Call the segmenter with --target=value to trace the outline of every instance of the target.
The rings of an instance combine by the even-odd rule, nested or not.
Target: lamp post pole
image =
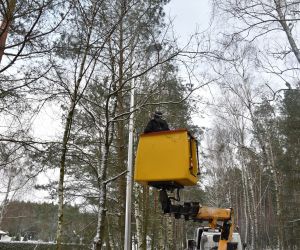
[[[131,250],[132,245],[131,238],[131,220],[132,188],[133,164],[133,121],[134,99],[134,80],[133,78],[131,82],[130,103],[130,108],[129,125],[129,129],[128,151],[127,172],[127,176],[126,197],[126,202],[125,221],[125,229],[124,250]]]
[[[125,223],[125,229],[124,246],[124,250],[130,250],[132,249],[131,226],[131,216],[132,194],[132,187],[133,165],[133,122],[134,100],[135,84],[134,77],[131,82],[130,103],[129,129],[128,153],[127,170],[127,177],[126,196],[126,200]],[[147,48],[147,53],[151,53],[153,51],[157,51],[158,54],[161,49],[163,48],[161,46],[158,42],[157,44],[151,45]]]

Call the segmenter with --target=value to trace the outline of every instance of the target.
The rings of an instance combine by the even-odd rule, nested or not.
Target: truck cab
[[[221,232],[218,230],[213,229],[206,227],[200,227],[195,230],[195,239],[192,243],[190,239],[188,249],[205,250],[217,250],[218,248],[218,243],[220,239]],[[232,240],[230,240],[227,244],[227,250],[242,250],[245,248],[244,247],[241,241],[240,235],[237,231],[232,234]]]

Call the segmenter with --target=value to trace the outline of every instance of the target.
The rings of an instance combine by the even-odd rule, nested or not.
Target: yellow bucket
[[[166,131],[143,134],[140,137],[135,162],[135,169],[134,180],[142,184],[147,185],[159,182],[174,182],[182,186],[192,186],[197,184],[198,165],[197,152],[197,142],[195,138],[191,136],[187,130],[169,130],[171,131]]]

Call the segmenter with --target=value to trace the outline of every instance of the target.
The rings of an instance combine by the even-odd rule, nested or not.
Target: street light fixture
[[[126,199],[125,222],[125,229],[124,246],[124,250],[131,250],[132,245],[131,232],[131,216],[132,194],[132,187],[133,165],[133,131],[134,127],[133,120],[134,102],[135,86],[135,80],[133,77],[131,81],[130,102],[130,112],[129,121],[128,150],[128,154],[126,182]],[[149,55],[151,52],[155,52],[155,50],[158,54],[162,48],[161,44],[157,43],[151,45],[149,45],[146,50],[146,51]]]

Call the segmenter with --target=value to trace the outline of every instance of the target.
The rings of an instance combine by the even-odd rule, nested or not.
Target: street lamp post
[[[124,250],[131,250],[131,214],[132,187],[133,165],[133,121],[134,99],[134,80],[133,78],[131,82],[130,102],[130,106],[129,127],[129,132],[128,151],[127,172],[127,176],[126,197],[126,202],[125,221],[125,237],[124,242],[125,240]]]
[[[132,246],[131,229],[131,215],[132,193],[132,187],[133,165],[133,126],[133,120],[134,102],[135,84],[134,77],[131,82],[130,103],[129,129],[128,153],[127,170],[127,177],[126,196],[126,200],[125,223],[125,231],[124,246],[124,250],[131,250]],[[148,55],[148,56],[155,50],[158,54],[162,48],[161,44],[157,43],[149,46],[148,47],[146,51]]]

